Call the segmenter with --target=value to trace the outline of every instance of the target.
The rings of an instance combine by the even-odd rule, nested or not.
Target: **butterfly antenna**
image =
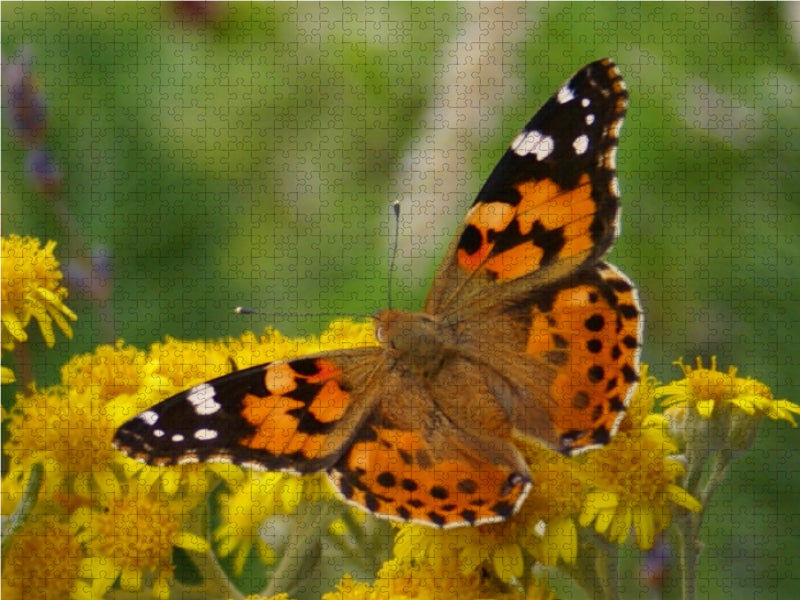
[[[232,311],[236,314],[241,315],[266,315],[266,313],[242,306],[238,306]]]
[[[321,312],[309,313],[295,313],[267,312],[255,310],[244,306],[239,306],[233,309],[233,313],[239,315],[255,315],[262,316],[281,322],[288,319],[314,319],[325,318],[334,319],[349,318],[355,320],[364,319],[364,313]]]
[[[399,229],[400,200],[395,200],[392,204],[392,209],[395,220],[395,225],[389,270],[388,279],[388,302],[387,304],[388,308],[392,308],[392,286],[393,278],[396,267],[396,258],[398,249]]]

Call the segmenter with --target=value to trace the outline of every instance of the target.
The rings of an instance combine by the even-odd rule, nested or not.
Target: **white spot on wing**
[[[159,415],[155,412],[151,410],[148,410],[141,413],[138,417],[146,423],[147,425],[152,427],[159,419]]]
[[[618,139],[623,121],[622,119],[616,119],[609,128],[609,137],[614,139]]]
[[[620,195],[620,191],[618,181],[615,176],[609,183],[609,191],[612,196],[619,197]],[[620,213],[618,211],[618,220]],[[618,228],[619,230],[619,225]]]
[[[581,106],[585,108],[589,106],[591,102],[588,98],[583,98],[581,101]]]
[[[589,125],[593,124],[595,120],[595,116],[592,114],[587,114],[585,117],[585,122],[588,126]]]
[[[198,430],[194,434],[194,438],[201,441],[205,441],[215,439],[218,435],[217,431],[211,429],[203,428]]]
[[[559,88],[556,94],[556,99],[559,104],[564,104],[574,99],[575,97],[574,92],[566,85],[564,85],[560,88]]]
[[[171,440],[173,442],[181,442],[185,439],[183,435],[181,434],[176,434],[172,435]]]
[[[160,429],[157,429],[153,431],[154,438],[155,437],[159,438],[164,436],[165,434],[165,432],[164,431]]]
[[[206,383],[195,386],[187,394],[187,401],[193,405],[196,414],[205,416],[216,413],[222,406],[214,400],[215,394],[214,387]]]
[[[523,131],[515,138],[511,145],[511,149],[519,156],[526,156],[531,154],[535,154],[537,160],[541,161],[548,157],[553,151],[555,147],[554,141],[552,137],[544,135],[538,131],[533,130],[531,131]]]
[[[585,153],[589,146],[589,138],[583,133],[574,140],[572,145],[577,155],[581,155]]]

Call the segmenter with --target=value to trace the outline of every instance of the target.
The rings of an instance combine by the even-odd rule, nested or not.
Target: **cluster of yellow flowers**
[[[169,598],[174,572],[174,547],[205,553],[212,549],[218,557],[232,561],[234,572],[241,572],[253,552],[264,565],[274,563],[280,554],[259,535],[259,528],[270,516],[295,514],[299,506],[331,504],[333,495],[323,476],[296,477],[277,473],[254,473],[219,464],[157,468],[141,465],[113,451],[110,441],[117,426],[170,394],[230,371],[232,363],[241,367],[328,349],[362,346],[372,342],[372,324],[337,320],[319,337],[289,339],[272,330],[219,342],[186,342],[169,338],[143,351],[124,344],[98,347],[92,354],[77,356],[62,367],[60,384],[44,389],[31,386],[18,394],[12,409],[3,412],[8,469],[2,485],[3,515],[25,517],[4,545],[3,587],[8,598],[37,597],[31,586],[45,591],[40,597],[100,598],[115,585],[134,592],[148,586],[155,598]],[[554,597],[544,581],[531,576],[534,564],[573,570],[590,533],[619,545],[632,534],[641,549],[651,548],[657,534],[669,526],[674,511],[701,511],[701,504],[685,485],[685,461],[679,457],[700,429],[696,422],[727,413],[729,427],[718,443],[742,448],[760,417],[793,421],[800,406],[774,398],[764,384],[718,371],[713,363],[711,369],[685,367],[683,380],[658,388],[645,369],[641,385],[618,435],[605,448],[570,459],[541,447],[522,445],[535,485],[521,511],[505,523],[441,531],[412,524],[395,526],[392,556],[382,564],[373,583],[361,583],[346,574],[324,598],[514,598],[549,599]],[[26,340],[25,325],[36,318],[49,345],[53,342],[52,321],[69,336],[65,317],[75,318],[65,304],[52,242],[41,250],[37,241],[14,236],[3,240],[3,347],[10,351]],[[337,503],[344,518],[319,524],[333,540],[354,533],[369,520]],[[219,520],[207,539],[204,524],[210,494],[222,482],[224,491],[216,495]],[[654,397],[666,395],[667,415],[653,413]],[[32,493],[37,504],[25,514]]]

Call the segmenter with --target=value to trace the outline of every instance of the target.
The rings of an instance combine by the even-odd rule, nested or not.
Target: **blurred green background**
[[[564,79],[587,62],[609,55],[617,61],[631,93],[617,161],[623,199],[622,234],[609,258],[638,283],[646,312],[645,361],[662,381],[679,376],[671,361],[715,354],[722,368],[732,363],[771,386],[776,396],[800,402],[800,167],[798,71],[798,4],[532,4],[390,3],[360,4],[2,3],[3,61],[28,56],[47,112],[46,146],[63,179],[59,195],[43,193],[26,171],[26,152],[4,111],[2,142],[2,231],[58,240],[57,254],[66,268],[81,271],[74,258],[85,248],[114,289],[103,310],[95,294],[72,292],[67,304],[79,314],[74,339],[47,352],[34,333],[35,376],[39,384],[55,383],[59,364],[117,336],[142,348],[168,334],[182,338],[217,338],[270,324],[288,334],[317,333],[336,316],[366,316],[386,306],[392,200],[402,199],[399,269],[394,284],[393,303],[402,308],[420,307],[428,282],[460,219],[510,139]],[[800,598],[800,507],[800,435],[785,424],[765,423],[755,449],[738,464],[708,516],[700,586],[703,598]],[[236,305],[254,306],[268,316],[233,316]]]

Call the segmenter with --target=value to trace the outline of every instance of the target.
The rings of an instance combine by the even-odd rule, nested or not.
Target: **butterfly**
[[[300,473],[325,472],[342,499],[380,517],[440,527],[478,525],[506,520],[520,508],[533,484],[530,470],[515,442],[529,440],[569,455],[606,445],[615,434],[638,382],[643,316],[634,285],[619,269],[600,260],[613,244],[618,228],[619,196],[614,158],[628,98],[618,68],[607,58],[584,66],[559,88],[516,137],[479,192],[435,276],[421,313],[387,309],[373,318],[377,346],[329,352],[237,370],[166,399],[122,425],[113,439],[115,447],[134,459],[157,466],[198,462],[229,462],[256,469]]]

